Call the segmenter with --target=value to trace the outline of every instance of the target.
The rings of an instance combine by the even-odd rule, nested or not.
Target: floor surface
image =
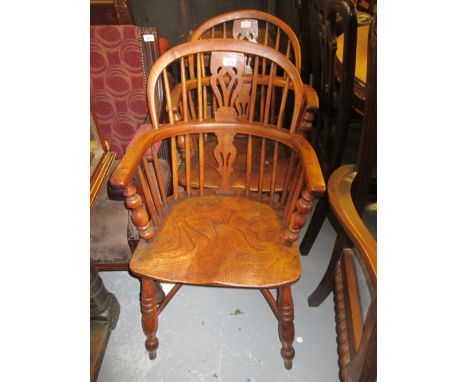
[[[309,255],[301,257],[302,265],[302,278],[292,287],[295,310],[295,337],[294,345],[296,352],[292,370],[285,370],[280,353],[281,344],[278,335],[278,324],[267,303],[258,290],[207,287],[183,286],[160,316],[158,333],[159,343],[157,359],[150,362],[144,345],[145,337],[142,330],[139,300],[139,280],[126,272],[100,272],[108,291],[115,294],[120,304],[120,316],[116,328],[111,334],[97,382],[150,381],[172,382],[185,381],[254,382],[262,381],[271,382],[281,381],[328,382],[338,381],[338,373],[335,326],[332,294],[328,297],[320,307],[312,308],[307,306],[307,297],[319,283],[329,261],[336,235],[330,223],[326,221]],[[367,213],[366,219],[372,231],[376,231],[376,213]]]

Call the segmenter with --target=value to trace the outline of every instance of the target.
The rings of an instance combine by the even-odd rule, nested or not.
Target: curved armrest
[[[185,123],[182,122],[175,125],[162,125],[158,130],[154,129],[143,133],[133,144],[127,151],[114,172],[111,178],[111,184],[116,187],[127,187],[130,183],[132,177],[136,170],[140,160],[150,147],[157,142],[170,137],[186,134],[217,132],[248,134],[272,139],[282,143],[290,147],[295,150],[299,157],[305,170],[305,180],[308,191],[318,195],[323,194],[325,190],[325,183],[315,151],[305,138],[296,133],[290,134],[287,130],[281,129],[275,129],[257,124],[247,123],[211,122],[195,123],[191,122]]]
[[[377,275],[377,243],[364,224],[356,210],[351,195],[351,187],[354,179],[357,173],[355,165],[345,165],[338,168],[331,176],[328,182],[328,195],[331,207],[336,217],[342,226],[349,238],[360,252],[367,268],[372,282],[376,285]]]

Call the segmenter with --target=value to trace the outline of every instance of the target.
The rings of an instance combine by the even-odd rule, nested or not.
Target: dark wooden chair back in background
[[[158,316],[183,284],[255,288],[261,291],[279,322],[279,333],[282,344],[281,353],[286,368],[291,369],[294,355],[294,312],[291,287],[300,277],[300,263],[297,239],[317,196],[323,194],[325,187],[317,157],[311,145],[297,132],[301,110],[304,104],[302,82],[296,68],[285,56],[270,48],[251,43],[232,40],[202,41],[182,44],[163,54],[153,67],[148,80],[148,99],[153,129],[141,135],[128,150],[112,176],[111,183],[116,187],[125,189],[126,205],[131,211],[133,221],[143,239],[138,244],[130,263],[131,272],[142,278],[141,302],[144,328],[147,338],[145,345],[151,359],[156,358]],[[293,88],[293,110],[290,122],[285,126],[281,117],[273,124],[269,117],[268,102],[263,116],[254,114],[257,86],[259,81],[258,66],[265,57],[271,74],[266,89],[267,97],[271,97],[274,67],[284,72],[282,97],[286,97],[288,86]],[[145,154],[150,149],[155,156],[155,143],[165,140],[170,143],[173,186],[172,196],[166,194],[157,161],[153,161],[153,170]],[[181,135],[188,142],[196,142],[199,188],[191,188],[192,168],[191,144],[186,146],[185,169],[187,182],[184,189],[179,182],[180,162],[176,142]],[[217,143],[212,152],[218,164],[218,186],[214,189],[205,187],[205,136],[210,133],[215,134]],[[168,77],[170,66],[180,67],[182,109],[180,121],[175,120]],[[271,160],[273,170],[268,192],[252,192],[250,187],[253,166],[264,167]],[[246,121],[238,121],[236,102],[243,84],[252,81],[251,101]],[[281,194],[276,193],[276,171],[277,153],[280,147],[288,152],[289,163]],[[196,63],[196,87],[193,97],[193,117],[187,89],[188,68],[187,61],[192,55]],[[252,153],[252,141],[256,136],[266,143],[273,142],[274,150],[270,158],[263,150],[256,164]],[[155,86],[161,78],[164,86],[168,124],[160,120]],[[154,284],[158,280],[172,282],[177,284],[158,306]],[[206,118],[204,103],[208,91],[218,100],[213,118]],[[237,134],[245,135],[246,157],[239,156],[233,142]],[[252,77],[242,77],[242,69],[246,56],[254,62]],[[240,190],[232,186],[233,173],[242,173],[244,187]],[[269,288],[278,288],[278,301],[270,293]],[[137,193],[134,178],[141,184],[142,196]],[[210,56],[211,60],[205,60],[204,55]],[[208,77],[206,85],[202,80]]]
[[[360,250],[361,256],[366,256],[364,263],[373,283],[374,293],[372,304],[377,304],[376,295],[377,264],[376,259],[376,243],[360,222],[364,210],[368,188],[377,154],[377,19],[372,22],[369,32],[368,58],[366,92],[366,104],[363,130],[357,163],[357,166],[347,165],[336,170],[329,182],[328,194],[332,210],[344,229],[339,231],[327,269],[324,276],[315,290],[308,298],[309,306],[319,306],[334,289],[337,308],[344,300],[337,295],[337,288],[341,288],[343,293],[350,298],[354,298],[356,287],[351,285],[349,290],[347,283],[340,286],[341,281],[337,279],[337,274],[343,265],[343,257],[350,240]],[[346,307],[346,313],[337,311],[337,329],[341,330],[343,334],[338,334],[341,350],[339,348],[340,360],[340,368],[349,363],[349,357],[358,357],[357,352],[362,351],[358,361],[351,361],[355,364],[360,363],[360,367],[352,366],[354,377],[348,380],[357,381],[375,381],[376,333],[370,334],[376,329],[366,329],[369,333],[365,335],[359,335],[365,342],[361,345],[354,338],[351,332],[347,335],[341,324],[349,328],[362,326],[358,324],[352,324],[357,313],[350,316],[350,308]],[[362,367],[369,367],[370,376],[357,379],[357,371]],[[370,323],[365,325],[376,325],[375,317],[369,316]],[[358,350],[359,346],[368,346],[368,350]],[[365,245],[356,243],[364,237]],[[346,345],[347,338],[355,343],[350,345]],[[369,361],[364,366],[363,361],[369,357]],[[357,233],[352,230],[360,225]],[[343,280],[352,280],[350,275]],[[370,310],[368,315],[377,313]],[[345,259],[349,267],[350,261]],[[342,219],[345,214],[347,220]],[[362,370],[363,374],[368,374]]]
[[[320,107],[310,139],[319,156],[320,161],[326,180],[334,170],[340,166],[343,156],[350,119],[353,94],[356,52],[357,19],[354,3],[350,0],[308,0],[303,3],[303,16],[302,20],[306,44],[303,49],[309,49],[308,54],[309,71],[312,75],[312,85],[319,93]],[[324,222],[329,210],[328,201],[324,198],[319,202],[300,247],[301,253],[307,256]],[[339,88],[335,77],[336,43],[338,19],[344,32],[344,49]]]

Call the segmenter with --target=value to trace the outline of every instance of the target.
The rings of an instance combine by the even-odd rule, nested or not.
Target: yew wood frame
[[[154,234],[152,225],[158,225],[158,216],[162,216],[169,201],[204,194],[205,190],[201,187],[197,190],[190,190],[190,175],[188,175],[187,189],[184,193],[178,190],[175,137],[182,136],[198,135],[201,148],[203,148],[203,135],[207,133],[217,133],[219,146],[225,137],[232,137],[236,134],[261,137],[289,147],[293,152],[289,163],[294,164],[297,158],[295,179],[289,186],[287,201],[283,193],[281,201],[274,201],[274,191],[265,200],[259,192],[258,199],[280,209],[284,214],[282,244],[286,249],[296,243],[292,251],[297,251],[297,240],[301,229],[306,221],[306,214],[311,211],[315,197],[324,193],[325,185],[317,157],[312,147],[303,137],[296,133],[300,113],[304,104],[303,88],[297,70],[286,57],[270,48],[261,47],[255,44],[233,40],[220,42],[205,41],[183,44],[166,52],[154,65],[148,80],[148,94],[150,114],[154,129],[141,135],[129,149],[115,171],[111,179],[112,186],[125,188],[126,204],[132,211],[132,218],[143,240],[138,246],[153,242]],[[158,80],[163,76],[165,92],[169,93],[166,67],[177,59],[192,54],[214,51],[245,53],[267,58],[286,69],[295,90],[294,107],[290,130],[265,123],[244,122],[220,120],[214,121],[187,121],[187,98],[183,97],[184,120],[176,123],[169,96],[166,100],[170,123],[161,125],[158,119],[155,90]],[[294,350],[292,345],[294,338],[294,317],[291,284],[297,279],[271,284],[260,281],[238,284],[240,286],[260,289],[279,321],[279,332],[282,345],[281,354],[287,369],[291,369]],[[155,170],[157,183],[152,179],[148,184],[142,181],[142,189],[146,203],[146,210],[143,206],[143,199],[137,194],[133,181],[134,175],[144,180],[144,173],[150,173],[145,153],[151,148],[155,156],[154,143],[170,138],[172,151],[173,189],[173,196],[167,196],[159,179],[157,166]],[[143,326],[147,337],[146,346],[151,359],[155,359],[158,342],[156,335],[158,325],[158,316],[183,283],[179,283],[157,307],[154,279],[142,272],[137,272],[142,278],[142,288],[141,299]],[[278,301],[276,302],[267,288],[278,287]],[[201,77],[198,77],[198,96],[201,97]],[[242,190],[249,199],[249,186]],[[154,190],[159,185],[160,198]],[[190,152],[186,157],[190,168]],[[219,285],[207,282],[199,285]],[[223,175],[222,182],[230,178]],[[202,159],[204,149],[199,150]],[[222,146],[220,150],[225,150],[227,146]],[[182,87],[186,85],[184,77]],[[203,158],[199,163],[203,167]],[[149,200],[155,201],[153,206]]]

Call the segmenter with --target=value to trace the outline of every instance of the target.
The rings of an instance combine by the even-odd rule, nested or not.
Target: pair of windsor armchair
[[[325,184],[315,151],[299,131],[310,124],[310,118],[304,111],[318,107],[315,91],[303,84],[300,77],[300,49],[296,38],[288,26],[273,16],[257,11],[236,11],[205,22],[192,36],[192,41],[175,47],[160,57],[151,70],[147,86],[148,103],[153,129],[140,135],[128,149],[111,178],[112,186],[124,189],[125,203],[139,232],[141,239],[130,262],[130,270],[142,279],[141,302],[143,327],[150,359],[156,359],[158,316],[183,284],[238,287],[260,289],[279,322],[279,334],[282,344],[281,353],[286,369],[292,368],[294,329],[294,311],[291,287],[300,277],[301,271],[297,239],[316,198],[325,192]],[[156,158],[157,143],[166,141],[170,148],[172,190],[167,192],[157,160],[150,161],[150,157]],[[158,305],[157,296],[159,281],[173,282],[175,286]],[[157,103],[161,98],[156,93],[157,83],[163,83],[165,104]],[[256,43],[259,30],[263,31],[263,44]],[[276,301],[269,288],[278,288],[278,297]],[[171,86],[168,73],[173,74],[176,83]],[[207,33],[211,40],[203,41],[203,33]],[[269,46],[274,37],[274,47]],[[264,28],[257,28],[262,21]],[[250,41],[238,41],[241,37]]]

